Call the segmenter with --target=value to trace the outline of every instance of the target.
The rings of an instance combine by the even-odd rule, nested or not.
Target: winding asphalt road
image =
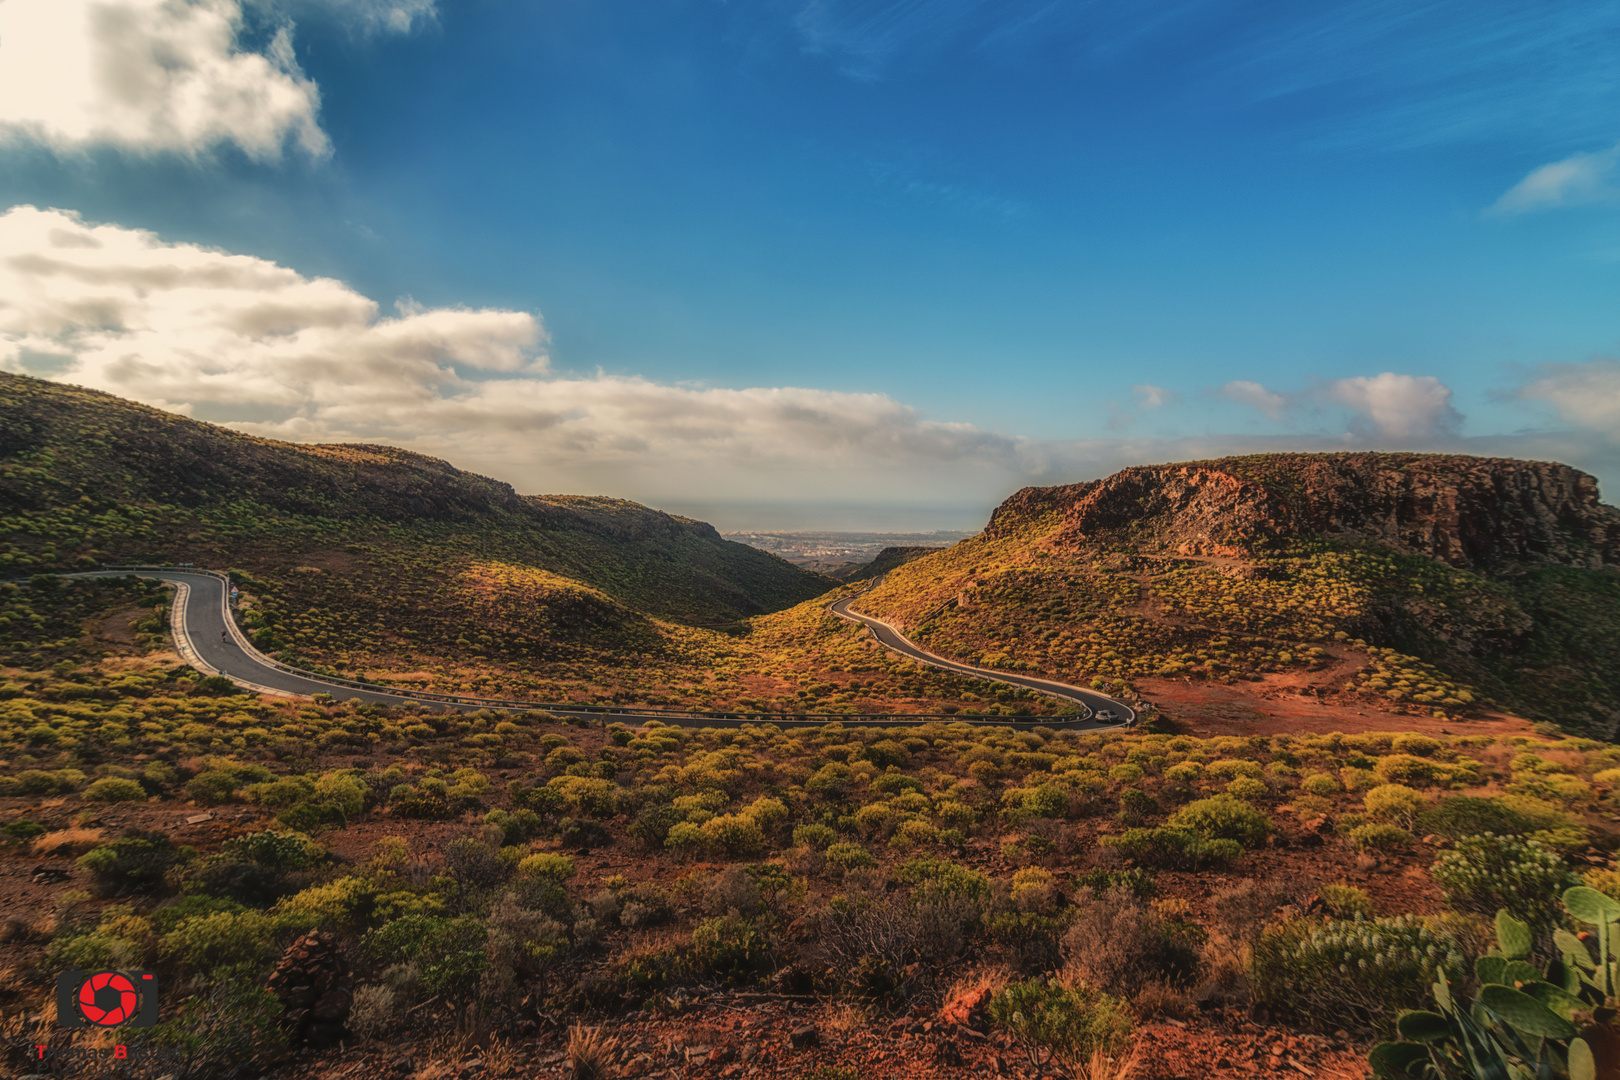
[[[1117,700],[1091,690],[1067,684],[963,664],[923,649],[888,622],[853,610],[850,605],[860,594],[842,598],[828,606],[828,611],[837,616],[866,626],[882,646],[924,664],[967,675],[1007,683],[1080,704],[1088,711],[1087,724],[1100,727],[1134,723],[1136,715],[1132,708]],[[1111,712],[1117,720],[1105,724],[1088,718],[1104,711]],[[876,587],[881,582],[881,578],[873,581],[864,592]]]
[[[603,721],[607,719],[652,720],[687,727],[725,727],[764,723],[817,726],[837,722],[847,725],[895,726],[957,720],[1022,728],[1090,729],[1115,726],[1086,717],[1063,720],[909,716],[905,714],[820,715],[803,717],[752,713],[690,713],[605,706],[582,707],[393,690],[370,684],[330,678],[284,665],[255,650],[230,613],[225,579],[210,572],[144,567],[112,569],[69,575],[75,577],[119,577],[132,575],[169,582],[177,591],[170,625],[177,648],[188,664],[207,675],[221,675],[249,691],[286,696],[330,694],[340,699],[392,705],[414,703],[455,710],[494,709],[547,712],[556,715]],[[1079,702],[1093,711],[1107,707],[1128,721],[1135,715],[1118,702],[1079,688],[960,665],[920,649],[886,623],[839,609],[835,614],[870,625],[881,643],[920,662],[1027,687]]]

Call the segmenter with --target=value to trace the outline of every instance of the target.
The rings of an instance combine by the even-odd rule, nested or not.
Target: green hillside
[[[297,445],[249,437],[88,390],[0,373],[0,563],[14,571],[61,570],[94,563],[149,558],[217,565],[224,557],[253,570],[275,571],[312,556],[363,555],[351,548],[430,549],[441,561],[491,560],[540,569],[588,585],[643,613],[710,624],[784,608],[824,591],[827,581],[757,549],[722,539],[711,526],[620,500],[572,496],[519,496],[506,484],[459,470],[443,461],[388,447],[364,445]]]
[[[725,626],[820,595],[831,582],[762,551],[723,539],[708,525],[619,500],[576,496],[520,496],[507,485],[418,454],[369,445],[302,446],[249,437],[98,393],[13,375],[0,375],[0,574],[20,575],[113,563],[180,562],[240,570],[251,598],[246,616],[262,646],[326,668],[381,673],[498,657],[555,673],[603,665],[632,668],[647,661],[701,662],[715,644],[679,625]]]

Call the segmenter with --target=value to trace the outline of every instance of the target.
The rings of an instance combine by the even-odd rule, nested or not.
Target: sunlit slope
[[[1599,502],[1593,478],[1561,465],[1452,455],[1280,455],[1132,469],[1095,483],[1020,491],[998,509],[982,535],[891,571],[862,607],[901,624],[936,650],[984,665],[1109,684],[1152,676],[1219,680],[1292,678],[1329,694],[1371,695],[1415,709],[1465,712],[1490,698],[1533,716],[1606,733],[1620,718],[1620,512]]]
[[[766,553],[722,538],[710,526],[619,500],[564,496],[523,497],[505,484],[456,469],[447,462],[388,447],[363,445],[303,446],[253,438],[97,393],[13,375],[0,375],[0,559],[15,573],[145,558],[237,565],[280,576],[305,563],[348,581],[353,592],[423,579],[450,584],[481,562],[542,570],[588,586],[641,613],[700,623],[719,623],[786,607],[826,589],[827,581]]]

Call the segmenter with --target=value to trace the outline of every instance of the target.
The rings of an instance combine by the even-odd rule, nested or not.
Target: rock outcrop
[[[985,536],[1010,536],[1039,521],[1049,530],[1053,514],[1061,519],[1045,542],[1064,548],[1126,544],[1143,551],[1200,556],[1240,556],[1304,538],[1373,542],[1404,553],[1430,556],[1457,567],[1504,570],[1514,564],[1551,563],[1591,568],[1620,565],[1620,510],[1600,503],[1594,477],[1562,464],[1450,455],[1350,453],[1270,455],[1126,469],[1098,482],[1021,490],[996,509]]]
[[[267,981],[267,988],[284,1006],[282,1021],[294,1043],[325,1045],[335,1042],[343,1036],[353,997],[353,987],[348,968],[334,934],[312,931],[290,946]]]

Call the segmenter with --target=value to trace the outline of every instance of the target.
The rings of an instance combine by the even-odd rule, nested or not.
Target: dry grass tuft
[[[1194,1011],[1194,1006],[1187,991],[1164,982],[1156,981],[1145,984],[1132,1000],[1135,1011],[1141,1019],[1163,1018],[1184,1019]]]
[[[429,1059],[412,1074],[412,1080],[452,1080],[460,1074],[460,1064],[470,1053],[470,1041],[466,1034],[460,1031],[441,1035],[433,1040],[428,1051]]]
[[[566,1055],[571,1068],[573,1080],[608,1080],[614,1073],[614,1060],[619,1044],[618,1038],[606,1036],[600,1027],[588,1028],[576,1023],[570,1030]]]
[[[96,828],[71,828],[48,832],[34,840],[32,851],[37,856],[66,855],[81,854],[100,843],[104,835],[103,830]]]
[[[506,1077],[515,1077],[520,1069],[517,1054],[510,1040],[495,1036],[481,1053],[481,1061],[484,1067],[484,1076],[495,1080]]]
[[[865,1009],[856,1004],[847,1002],[829,1007],[823,1015],[823,1026],[829,1031],[840,1036],[846,1036],[857,1031],[864,1030],[868,1024],[868,1017]]]
[[[1250,998],[1251,986],[1248,974],[1251,950],[1245,943],[1234,940],[1217,930],[1205,943],[1201,951],[1202,977],[1193,994],[1194,1000],[1222,1005],[1245,1005]]]
[[[987,988],[992,997],[1000,993],[1011,983],[1017,980],[1017,975],[1011,968],[1001,965],[975,967],[959,976],[948,985],[943,1000],[948,1003],[965,994]]]
[[[1089,1057],[1073,1063],[1072,1074],[1076,1080],[1125,1080],[1134,1074],[1140,1062],[1140,1046],[1133,1045],[1129,1050],[1112,1054],[1101,1048],[1094,1050]]]

